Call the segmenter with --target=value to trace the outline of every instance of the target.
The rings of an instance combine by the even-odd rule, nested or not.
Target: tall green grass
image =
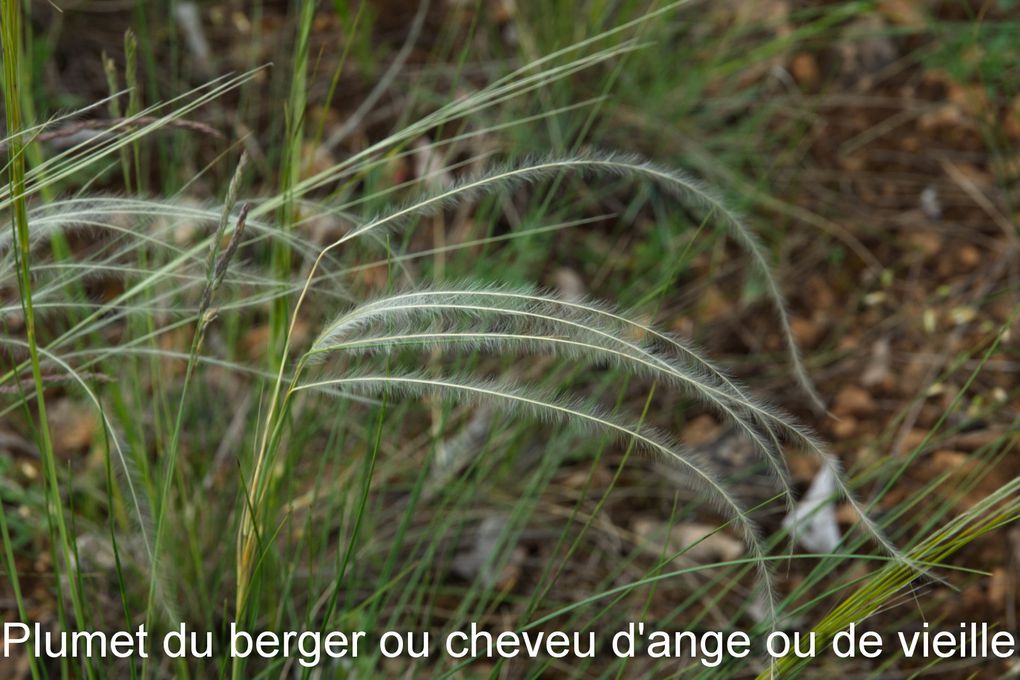
[[[1,341],[10,360],[0,384],[22,390],[1,413],[28,422],[36,434],[45,478],[45,531],[0,510],[7,569],[21,618],[28,617],[16,553],[49,533],[60,627],[131,627],[142,621],[156,632],[186,621],[222,636],[229,619],[251,630],[422,628],[448,632],[474,621],[507,628],[613,629],[637,610],[663,626],[744,626],[758,633],[793,622],[827,633],[872,614],[967,543],[1016,518],[1013,481],[959,518],[911,513],[925,497],[951,484],[941,477],[882,515],[859,498],[863,489],[901,480],[906,465],[888,459],[847,476],[820,437],[729,375],[707,351],[650,320],[694,257],[726,239],[738,245],[784,344],[787,381],[819,403],[795,343],[770,252],[729,201],[687,173],[640,157],[584,150],[610,86],[572,98],[580,77],[632,88],[673,35],[678,4],[626,4],[619,21],[578,27],[563,7],[521,39],[532,59],[460,92],[440,96],[424,85],[408,94],[404,122],[322,169],[306,170],[307,114],[320,57],[312,49],[315,3],[303,3],[292,18],[294,53],[289,63],[220,78],[155,104],[131,54],[153,78],[151,35],[141,30],[125,41],[127,94],[118,92],[116,68],[107,68],[111,111],[123,111],[100,136],[26,165],[24,150],[32,136],[74,120],[74,114],[41,127],[20,119],[20,2],[3,0],[3,43],[8,187],[0,196],[13,228],[0,242],[0,265],[5,315],[21,310],[25,331],[4,328]],[[862,519],[840,548],[827,556],[783,553],[790,536],[762,530],[758,504],[742,497],[732,471],[681,442],[673,430],[692,409],[710,410],[748,439],[781,511],[795,502],[785,450],[803,448],[836,473],[837,493]],[[235,97],[251,106],[267,73],[288,96],[277,113],[279,176],[252,178],[268,167],[254,159],[220,171],[234,178],[205,204],[145,193],[150,145],[165,159],[166,134],[208,135],[192,118]],[[647,213],[650,262],[672,259],[620,293],[642,303],[631,310],[588,297],[567,298],[532,281],[557,239],[585,239],[586,226],[618,223],[629,234]],[[615,545],[625,533],[605,519],[613,503],[631,503],[669,515],[668,527],[696,516],[740,535],[748,553],[739,560],[676,569],[690,546],[653,557]],[[247,662],[223,659],[31,667],[34,676],[311,676],[292,661]],[[69,376],[105,435],[87,460],[61,463],[54,448],[45,399],[59,389],[53,376]],[[673,672],[666,666],[620,659],[573,670],[547,660],[512,671],[531,678],[548,671],[607,677]],[[438,660],[386,672],[422,676],[502,674],[505,662],[487,669]],[[436,174],[395,180],[392,168],[424,153],[443,160]],[[801,584],[788,591],[775,565],[788,558],[814,561]],[[426,237],[432,220],[448,216],[464,239],[436,244]],[[467,544],[488,549],[467,577],[448,574]],[[989,463],[955,491],[962,497],[1010,447],[1006,435],[983,454]],[[371,653],[334,672],[362,678],[380,672],[384,662]],[[528,564],[518,549],[535,531],[546,532],[541,564]],[[396,79],[425,18],[423,8],[384,83]],[[112,567],[78,551],[79,543],[98,540],[113,552]],[[485,145],[506,138],[531,153],[509,152],[498,162]],[[819,34],[842,14],[820,14],[799,39]],[[537,155],[524,141],[531,134],[548,140],[553,152]],[[116,184],[118,166],[126,196],[103,195],[90,187]],[[78,244],[71,259],[50,245],[56,234]],[[676,472],[667,481],[638,455],[664,462]],[[564,469],[584,472],[580,487],[560,484]],[[330,79],[327,99],[340,86],[347,51]],[[876,563],[871,576],[848,575],[850,564]],[[344,25],[367,26],[361,7]],[[822,607],[845,596],[847,602],[827,616]],[[500,581],[517,568],[522,588]],[[662,592],[688,595],[662,607]],[[439,43],[435,51],[459,56],[455,45]],[[586,552],[602,564],[582,570]]]
[[[21,80],[22,46],[23,28],[18,3],[4,3],[0,9],[4,75],[3,86],[8,138],[8,161],[6,166],[9,182],[11,238],[9,250],[13,256],[18,295],[22,312],[37,413],[34,429],[42,458],[47,494],[46,515],[52,539],[53,563],[59,580],[68,579],[73,616],[78,625],[88,626],[79,572],[76,568],[75,546],[67,524],[47,410],[37,331],[36,311],[34,306],[29,223],[27,205],[24,126],[21,115],[22,93],[18,85]],[[58,592],[58,612],[63,626],[69,625],[62,587]],[[17,567],[7,549],[8,572],[15,583]],[[24,612],[19,585],[14,585],[19,612]],[[92,661],[86,659],[84,666],[86,673],[92,676]],[[4,522],[5,543],[9,540],[6,522]],[[32,673],[38,673],[33,662]]]

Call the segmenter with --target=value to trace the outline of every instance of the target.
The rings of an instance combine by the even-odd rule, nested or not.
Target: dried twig
[[[169,127],[191,131],[221,139],[224,135],[214,128],[203,123],[183,119],[167,120],[151,116],[141,116],[130,118],[110,118],[81,121],[59,127],[53,130],[42,132],[35,136],[34,141],[45,142],[64,139],[86,131],[95,131],[112,134],[145,125],[161,122]],[[0,152],[6,151],[9,145],[8,141],[0,141]]]
[[[49,387],[62,384],[73,383],[77,383],[79,379],[89,380],[97,382],[112,382],[111,378],[104,374],[92,372],[79,372],[76,377],[70,375],[60,374],[45,374],[41,377],[45,387]],[[12,383],[4,384],[0,384],[0,394],[17,394],[32,390],[34,386],[34,382],[32,378],[28,377]]]

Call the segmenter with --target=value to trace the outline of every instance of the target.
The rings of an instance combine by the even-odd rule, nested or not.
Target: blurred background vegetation
[[[1020,473],[1016,449],[1020,414],[1017,203],[1020,193],[1020,7],[1007,0],[820,2],[781,0],[664,3],[653,0],[481,0],[282,2],[25,1],[19,96],[27,126],[94,105],[35,138],[24,154],[30,169],[80,143],[117,135],[103,129],[227,74],[251,74],[172,124],[162,124],[99,162],[81,165],[31,196],[34,205],[80,196],[127,196],[203,210],[222,201],[242,150],[249,157],[240,192],[269,223],[312,252],[348,232],[351,213],[366,217],[500,163],[544,155],[622,151],[691,172],[747,217],[775,265],[807,367],[830,412],[818,413],[796,387],[770,303],[740,250],[704,216],[626,178],[592,181],[566,176],[458,205],[342,251],[335,286],[294,329],[299,344],[345,304],[416,282],[483,281],[541,285],[570,300],[590,295],[629,308],[641,320],[693,338],[744,383],[815,428],[835,452],[895,544],[906,548],[931,539],[948,519],[971,511]],[[475,620],[496,629],[535,627],[609,631],[638,618],[661,628],[763,628],[744,545],[698,495],[681,491],[662,464],[587,433],[507,418],[495,408],[422,400],[313,400],[294,415],[273,503],[276,518],[253,629],[458,629]],[[203,342],[204,362],[182,401],[192,322],[181,299],[153,297],[146,314],[117,319],[61,348],[102,400],[107,424],[75,385],[47,385],[49,418],[90,626],[116,629],[146,618],[148,577],[129,564],[139,549],[110,476],[108,427],[119,431],[140,469],[140,486],[155,488],[181,401],[180,459],[167,538],[173,573],[164,587],[180,618],[221,637],[233,614],[234,542],[247,468],[280,352],[286,296],[223,307]],[[612,369],[476,354],[462,368],[515,375],[555,390],[570,386],[601,403],[625,405],[725,466],[782,555],[784,509],[764,466],[755,464],[732,427],[679,395],[665,395]],[[0,610],[57,626],[69,618],[47,499],[30,398],[9,373],[0,433],[0,489],[5,507],[7,565],[19,574],[20,596],[0,580]],[[947,583],[910,579],[873,600],[868,624],[885,631],[979,619],[1016,631],[1020,546],[1013,505],[982,517],[977,531],[945,554]],[[646,659],[422,664],[371,657],[319,671],[326,677],[680,677],[708,675],[698,663]],[[825,559],[793,560],[777,569],[786,625],[812,628],[882,565],[836,555],[871,551],[848,505],[837,503],[832,526],[847,542]],[[489,107],[420,130],[342,179],[303,185],[451,102],[483,90],[546,56],[564,71]],[[892,658],[846,666],[818,658],[805,673],[854,672],[866,677],[1006,677],[1018,667]],[[241,249],[245,275],[284,285],[308,274],[307,257],[263,242]],[[3,675],[128,677],[128,666],[42,667],[3,659]],[[65,291],[76,300],[114,301],[128,288],[122,277],[96,272]],[[98,247],[87,228],[50,241],[50,255],[65,264]],[[145,673],[215,678],[230,665],[156,661]],[[817,480],[816,460],[793,447],[786,453],[799,497]],[[59,306],[39,323],[43,347],[86,313]],[[167,242],[183,250],[209,235],[203,222],[175,218]],[[22,332],[14,283],[5,287],[4,333]],[[283,660],[242,670],[271,677],[306,672]],[[765,666],[735,662],[711,676],[755,677]],[[87,354],[141,337],[136,354]],[[9,348],[4,372],[24,358]],[[139,255],[139,272],[159,265]],[[161,226],[159,214],[133,218]]]

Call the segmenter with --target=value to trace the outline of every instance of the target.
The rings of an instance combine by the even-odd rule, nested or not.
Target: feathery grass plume
[[[416,376],[340,377],[309,382],[302,377],[305,367],[330,351],[379,353],[407,344],[454,351],[547,351],[573,361],[608,361],[632,373],[660,379],[693,395],[738,425],[754,444],[782,485],[788,506],[793,501],[780,439],[791,437],[805,443],[837,476],[839,489],[861,510],[833,458],[811,435],[780,412],[749,397],[746,392],[689,345],[648,328],[650,341],[631,342],[627,334],[638,326],[621,315],[594,304],[569,303],[531,292],[454,287],[449,289],[414,291],[359,305],[325,327],[308,352],[299,357],[289,389],[283,393],[282,367],[271,400],[252,479],[256,508],[266,489],[263,471],[271,464],[282,427],[282,416],[296,390],[327,385],[393,387],[405,391],[426,388],[474,397],[495,395],[564,416],[599,423],[616,432],[641,437],[627,427],[540,397],[517,397],[516,386],[505,392],[479,384]],[[476,198],[570,173],[582,179],[604,176],[648,180],[682,202],[718,218],[722,228],[748,252],[757,273],[764,278],[799,382],[809,395],[816,396],[799,357],[779,288],[755,236],[716,196],[690,177],[628,156],[592,155],[563,158],[534,159],[488,172],[424,196],[366,222],[323,248],[311,267],[293,312],[283,353],[288,354],[293,328],[321,260],[335,249],[361,236],[396,229],[412,220]],[[238,543],[239,608],[246,597],[259,519],[246,513]],[[741,527],[755,554],[764,555],[763,547],[745,513],[720,480],[702,476]],[[862,511],[862,525],[899,560],[904,558]],[[774,593],[767,573],[762,573],[771,615],[775,623]],[[660,442],[640,440],[645,446],[663,452],[671,449]],[[666,455],[687,464],[689,474],[699,474],[683,456]]]
[[[689,345],[682,345],[684,354],[679,360],[644,342],[632,340],[626,323],[611,323],[625,318],[587,301],[569,303],[525,289],[465,287],[461,289],[424,290],[401,294],[361,305],[327,326],[308,352],[312,361],[332,351],[357,352],[380,352],[406,343],[465,353],[482,350],[500,353],[507,351],[548,352],[578,362],[608,362],[633,373],[660,380],[706,403],[737,424],[765,456],[790,506],[793,500],[785,458],[771,428],[761,428],[754,414],[769,408],[750,400],[733,382]],[[467,324],[451,328],[457,317],[468,320]],[[485,319],[496,319],[498,326],[486,326]]]
[[[756,272],[766,281],[769,296],[777,312],[782,332],[798,381],[817,406],[821,404],[804,368],[790,328],[784,300],[756,238],[747,226],[713,194],[696,181],[677,171],[670,171],[629,156],[593,155],[565,158],[527,160],[517,165],[498,168],[478,177],[466,179],[453,186],[415,200],[396,210],[370,220],[325,248],[323,255],[348,241],[380,229],[395,229],[412,219],[435,213],[449,206],[476,199],[480,195],[509,190],[521,185],[538,182],[565,172],[573,172],[582,177],[604,175],[648,179],[685,203],[691,203],[712,215],[720,215],[723,228],[750,254]],[[781,478],[785,478],[785,464],[776,462],[783,457],[777,453],[769,456],[770,464]],[[299,308],[307,290],[307,285],[298,302]],[[776,450],[766,444],[764,450]],[[788,504],[793,502],[787,493]]]
[[[582,177],[602,175],[645,178],[662,187],[681,200],[686,200],[720,218],[723,227],[750,255],[756,272],[766,283],[769,297],[777,313],[782,333],[796,378],[816,407],[825,408],[804,368],[789,323],[785,302],[756,237],[734,212],[726,207],[721,200],[697,181],[680,172],[666,169],[630,156],[605,155],[526,161],[518,165],[494,170],[480,177],[464,180],[454,186],[413,201],[399,209],[375,218],[326,247],[323,254],[348,241],[378,229],[393,229],[413,218],[434,213],[446,207],[496,191],[506,191],[522,184],[537,182],[563,171],[573,171]],[[837,460],[805,429],[766,410],[756,409],[757,413],[776,424],[819,457],[826,466],[835,473],[838,488],[858,512],[862,523],[885,550],[900,558],[905,558],[877,527],[847,485]]]
[[[484,194],[508,190],[514,187],[553,177],[563,172],[572,171],[582,176],[588,174],[641,175],[638,171],[629,168],[641,168],[636,164],[626,165],[622,162],[613,162],[611,157],[577,157],[526,162],[519,165],[496,169],[479,177],[461,181],[453,186],[411,202],[396,210],[374,218],[323,248],[317,257],[307,277],[291,317],[292,327],[307,294],[321,261],[335,249],[354,239],[381,229],[395,229],[413,218],[433,214],[447,206],[456,205]],[[726,225],[738,232],[747,231],[739,221]],[[741,238],[754,246],[754,237],[747,233]],[[767,263],[762,260],[761,264],[769,277]],[[284,354],[289,353],[289,341],[284,346]],[[788,341],[796,349],[791,333]],[[777,304],[782,306],[782,300],[779,296]],[[655,177],[666,174],[658,171]],[[779,294],[775,286],[775,295]]]
[[[778,621],[775,603],[776,594],[763,540],[758,527],[742,505],[732,494],[713,462],[699,453],[686,449],[658,430],[622,420],[612,414],[587,406],[581,398],[572,399],[509,381],[484,380],[461,376],[437,378],[422,372],[399,373],[395,371],[384,374],[357,374],[317,379],[296,383],[289,393],[327,386],[339,386],[376,393],[390,393],[413,397],[428,394],[447,399],[457,399],[485,403],[542,421],[570,423],[588,428],[593,432],[610,434],[644,449],[685,470],[687,474],[680,478],[689,482],[690,490],[706,495],[715,508],[737,525],[750,551],[755,557],[762,589],[767,602],[769,621],[774,626]]]
[[[720,198],[698,181],[677,170],[668,170],[633,156],[605,154],[556,158],[526,159],[518,164],[495,169],[481,176],[464,180],[456,185],[416,200],[395,211],[375,218],[332,245],[337,245],[379,228],[393,229],[411,219],[432,214],[463,201],[475,200],[478,196],[503,191],[511,191],[518,186],[540,182],[562,172],[575,172],[581,179],[603,175],[650,180],[685,204],[705,211],[708,217],[716,216],[724,229],[750,256],[756,273],[763,279],[780,323],[781,332],[798,382],[817,408],[824,410],[824,404],[811,383],[792,333],[784,299],[757,238],[735,212],[726,207]]]
[[[176,233],[187,224],[217,223],[223,219],[223,207],[215,210],[178,202],[119,198],[67,199],[29,210],[32,246],[45,243],[53,233],[69,234],[82,230],[107,233],[93,252],[79,254],[73,262],[42,261],[33,267],[42,313],[72,309],[83,309],[89,314],[48,343],[56,351],[123,318],[160,312],[175,317],[197,314],[197,310],[181,303],[180,295],[193,290],[198,298],[208,281],[212,235],[184,248],[180,245]],[[298,283],[275,280],[252,267],[235,266],[222,273],[221,283],[244,286],[251,294],[225,301],[221,309],[253,308],[297,291]],[[248,218],[242,234],[246,245],[283,238],[300,257],[310,261],[318,251],[314,244],[296,235],[285,235],[271,225]],[[112,276],[128,284],[111,300],[68,300],[60,288],[69,283],[85,283],[91,278]],[[10,233],[0,232],[0,279],[14,276],[16,265]],[[342,304],[349,304],[353,298],[344,293],[343,285],[334,285],[321,292]],[[134,263],[140,253],[156,254],[159,265],[140,269]],[[21,310],[12,304],[3,308],[11,313]],[[0,381],[10,379],[10,371]],[[234,248],[242,244],[235,239]],[[330,282],[337,274],[331,273]]]
[[[223,206],[192,204],[177,200],[137,199],[118,197],[90,197],[58,200],[53,203],[32,208],[28,213],[33,225],[31,243],[38,244],[57,231],[67,232],[84,229],[103,230],[122,235],[125,245],[118,255],[125,257],[147,245],[175,254],[185,254],[175,237],[181,226],[190,223],[210,223],[218,225],[223,219]],[[283,234],[271,224],[248,217],[248,230],[259,233],[249,242],[253,244],[263,241],[282,239],[303,258],[311,260],[318,254],[319,246],[295,234]],[[188,259],[195,264],[208,264],[208,249],[211,245],[205,240],[201,240],[188,253]],[[0,234],[0,254],[5,254],[11,242],[10,234]]]
[[[435,290],[425,289],[390,296],[358,306],[327,325],[307,354],[312,362],[334,348],[349,351],[379,351],[392,344],[412,342],[447,349],[469,350],[491,348],[498,344],[551,351],[575,359],[602,357],[625,369],[660,380],[697,399],[736,424],[765,457],[782,488],[788,505],[793,501],[781,441],[790,441],[809,450],[833,474],[837,489],[858,514],[862,526],[891,556],[907,560],[876,524],[849,486],[837,458],[813,433],[781,410],[753,397],[689,343],[644,324],[634,322],[606,305],[590,301],[566,301],[524,289],[501,287],[484,288],[465,286]],[[503,333],[486,329],[457,333],[445,330],[445,339],[458,345],[443,344],[444,330],[427,325],[451,315],[479,317],[493,315],[526,320],[523,333],[520,324]],[[658,345],[629,339],[637,334],[658,341]],[[373,329],[373,324],[390,324],[380,329]],[[397,335],[379,336],[380,331]],[[414,329],[422,331],[414,337]]]

